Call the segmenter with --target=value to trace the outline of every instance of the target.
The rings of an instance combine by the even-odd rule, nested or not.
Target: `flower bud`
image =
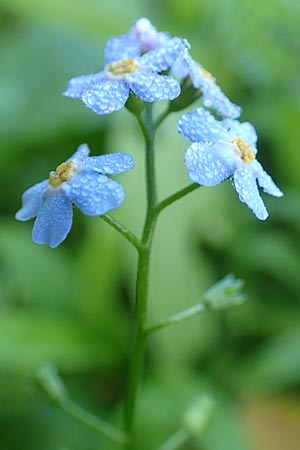
[[[183,418],[184,426],[191,435],[196,436],[201,434],[205,430],[212,415],[215,403],[211,396],[207,394],[202,394],[197,397],[191,404],[187,409],[185,413]]]
[[[203,298],[203,302],[206,307],[213,309],[223,309],[231,307],[243,303],[246,299],[244,295],[241,291],[244,284],[244,281],[240,279],[235,279],[233,275],[229,274],[223,279],[214,285],[204,294]]]

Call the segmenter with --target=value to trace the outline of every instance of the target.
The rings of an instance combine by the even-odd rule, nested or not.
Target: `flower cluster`
[[[137,37],[130,33],[126,35],[112,38],[106,45],[105,52],[105,69],[98,73],[74,78],[69,81],[68,88],[64,95],[68,97],[81,99],[86,106],[98,114],[107,114],[120,109],[124,106],[131,92],[143,101],[150,103],[166,100],[172,100],[180,95],[180,85],[174,77],[160,74],[168,70],[185,49],[185,42],[179,38],[168,39],[156,50],[151,50],[143,54]]]
[[[205,106],[215,109],[219,114],[226,117],[237,118],[241,112],[241,108],[230,101],[215,82],[215,78],[197,62],[193,60],[189,52],[190,46],[186,39],[171,37],[166,33],[157,31],[148,19],[142,17],[134,25],[127,34],[114,37],[107,42],[104,53],[105,66],[104,70],[95,74],[80,76],[70,80],[64,95],[73,98],[81,99],[86,106],[98,114],[107,114],[120,109],[124,106],[131,92],[145,102],[153,102],[167,100],[172,100],[178,97],[180,93],[180,86],[177,80],[189,77],[195,90],[201,90]],[[169,69],[174,76],[161,75]]]
[[[179,110],[189,105],[202,94],[204,107],[215,110],[222,120],[218,120],[209,112],[202,107],[182,116],[179,122],[179,130],[182,135],[192,142],[185,155],[189,178],[194,182],[207,186],[215,186],[231,176],[240,200],[246,203],[258,218],[262,220],[267,219],[268,213],[258,191],[258,184],[269,194],[279,197],[283,195],[256,159],[256,145],[257,137],[253,126],[248,123],[241,123],[236,120],[241,115],[241,108],[230,101],[215,82],[215,78],[190,56],[190,45],[184,38],[172,37],[167,33],[158,31],[147,18],[140,18],[126,34],[111,38],[106,44],[104,54],[105,65],[104,70],[94,74],[80,76],[69,80],[64,96],[82,100],[85,106],[91,109],[97,114],[108,114],[123,108],[130,96],[136,96],[143,102],[150,103],[170,100],[167,113]],[[33,240],[38,243],[43,243],[56,247],[65,239],[71,228],[74,203],[84,214],[93,216],[102,215],[120,206],[124,199],[124,190],[116,181],[109,179],[106,175],[115,175],[128,170],[134,166],[132,157],[124,153],[90,157],[87,145],[82,145],[69,160],[59,165],[49,178],[27,190],[23,196],[23,206],[16,215],[17,219],[24,221],[36,216],[33,232]]]

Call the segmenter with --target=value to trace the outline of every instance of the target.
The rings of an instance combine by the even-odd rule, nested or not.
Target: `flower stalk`
[[[46,366],[39,371],[35,389],[54,406],[59,407],[74,418],[109,438],[127,450],[137,450],[135,439],[135,422],[137,414],[137,397],[143,370],[146,339],[154,332],[183,321],[207,310],[219,310],[241,304],[245,299],[240,291],[243,283],[230,275],[211,287],[194,306],[169,317],[152,325],[148,325],[148,295],[150,263],[154,231],[159,214],[166,208],[201,186],[211,187],[231,178],[240,200],[247,205],[260,220],[265,220],[269,214],[259,193],[258,186],[271,195],[280,198],[283,194],[257,160],[257,136],[254,127],[248,122],[241,123],[237,120],[241,113],[241,108],[230,101],[216,83],[215,78],[193,59],[189,52],[190,46],[185,39],[158,32],[148,19],[141,17],[125,35],[114,37],[107,42],[104,54],[105,66],[102,72],[71,78],[64,96],[83,101],[85,106],[101,116],[120,110],[125,106],[136,117],[145,141],[145,173],[147,206],[141,239],[107,213],[120,207],[125,198],[125,189],[111,177],[129,171],[135,166],[131,155],[124,153],[116,153],[94,156],[89,156],[90,151],[87,144],[81,144],[73,155],[50,172],[49,177],[25,191],[22,198],[22,207],[16,214],[17,220],[26,221],[36,217],[32,236],[34,242],[55,248],[63,242],[71,230],[74,205],[86,216],[99,216],[120,234],[136,249],[138,254],[133,329],[124,410],[124,432],[92,415],[70,400],[62,382],[55,371]],[[155,161],[155,139],[156,131],[169,115],[192,105],[202,95],[203,106],[182,115],[179,121],[178,130],[190,143],[184,158],[192,183],[160,201],[157,196]],[[189,439],[199,435],[205,427],[214,405],[210,398],[202,397],[196,401],[186,413],[177,431],[160,446],[158,450],[174,450],[184,447]],[[153,103],[168,100],[168,106],[154,120],[153,115]],[[206,108],[215,111],[223,120],[218,119]]]
[[[140,113],[136,116],[139,123],[145,140],[146,148],[146,177],[147,207],[146,216],[141,241],[141,245],[138,251],[138,261],[136,285],[136,293],[135,314],[132,347],[129,364],[128,380],[125,404],[125,427],[128,437],[127,446],[128,450],[132,450],[134,447],[133,439],[137,394],[143,366],[146,336],[148,296],[149,272],[150,257],[153,234],[156,221],[155,211],[157,199],[155,172],[155,165],[154,144],[156,128],[155,128],[152,116],[152,105],[148,104],[144,113],[144,118]]]

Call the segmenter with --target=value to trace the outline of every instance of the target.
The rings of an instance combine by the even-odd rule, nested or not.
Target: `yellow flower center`
[[[255,154],[254,153],[250,148],[250,143],[249,145],[246,141],[239,139],[241,138],[235,138],[233,141],[234,145],[235,144],[243,162],[247,164],[251,163],[255,158]]]
[[[114,75],[116,76],[120,76],[128,74],[134,72],[139,67],[134,59],[130,59],[128,60],[121,60],[111,64],[108,67],[108,71]]]
[[[74,173],[74,171],[73,167],[74,163],[72,162],[64,162],[57,166],[56,170],[50,173],[49,178],[50,185],[54,187],[58,187],[59,186],[63,183],[69,180]]]
[[[211,73],[205,69],[200,65],[199,64],[200,71],[203,76],[207,79],[211,81],[215,81],[215,79]]]

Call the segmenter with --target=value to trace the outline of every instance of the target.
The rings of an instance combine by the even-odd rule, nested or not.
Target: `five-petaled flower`
[[[57,167],[55,171],[50,172],[49,178],[35,185],[24,193],[22,198],[23,206],[16,214],[17,220],[26,221],[36,216],[32,234],[34,243],[47,244],[53,248],[58,246],[67,236],[72,226],[73,209],[72,204],[76,205],[84,214],[91,216],[99,216],[119,207],[125,198],[124,188],[117,182],[107,177],[106,174],[114,175],[131,170],[134,166],[133,158],[129,155],[124,153],[118,153],[89,157],[89,147],[83,143],[71,158]]]
[[[182,116],[179,122],[179,130],[182,135],[192,142],[185,155],[185,162],[187,166],[189,178],[195,182],[205,186],[213,186],[219,184],[229,177],[233,177],[234,186],[241,201],[245,203],[259,219],[264,220],[269,216],[258,190],[257,183],[269,194],[280,198],[283,194],[275,184],[272,179],[264,170],[256,158],[257,151],[256,147],[257,137],[254,127],[249,123],[244,123],[231,119],[225,119],[219,122],[207,111],[202,108],[198,108],[191,112]]]
[[[96,114],[107,114],[120,109],[125,105],[131,91],[142,100],[149,103],[166,100],[172,100],[180,94],[180,85],[174,77],[159,74],[167,70],[181,54],[185,53],[186,43],[180,38],[169,39],[156,50],[151,50],[141,56],[141,43],[132,31],[124,35],[114,37],[107,42],[104,55],[106,64],[104,71],[94,74],[74,78],[69,81],[68,88],[64,95],[68,97],[81,99],[87,107],[92,109]]]
[[[235,119],[239,117],[241,113],[241,108],[237,105],[231,102],[216,83],[215,78],[197,62],[191,56],[189,52],[189,44],[186,42],[186,47],[183,53],[180,53],[178,57],[172,65],[171,70],[177,78],[181,79],[189,76],[195,89],[201,89],[203,96],[203,102],[206,107],[214,109],[223,117],[229,117]],[[137,39],[140,46],[140,53],[142,54],[152,50],[157,49],[166,44],[167,41],[171,39],[167,33],[163,32],[158,32],[149,20],[145,18],[141,18],[136,22],[127,35]]]

